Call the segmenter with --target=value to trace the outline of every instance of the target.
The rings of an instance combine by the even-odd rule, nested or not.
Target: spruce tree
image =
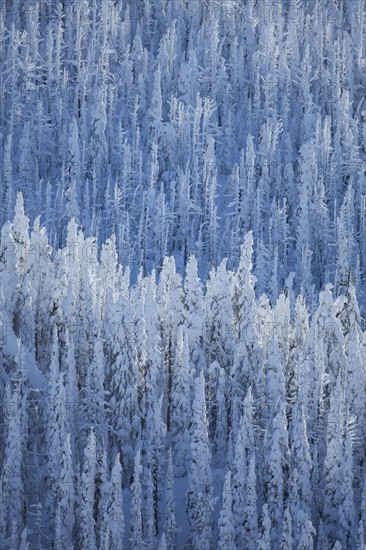
[[[84,452],[84,461],[80,481],[80,515],[79,517],[80,527],[79,535],[80,539],[80,546],[95,550],[97,549],[96,541],[94,513],[95,483],[96,457],[96,438],[92,428],[88,435],[87,441]]]
[[[133,482],[131,488],[131,514],[130,531],[129,542],[132,548],[137,548],[141,547],[143,543],[142,520],[142,493],[140,477],[142,469],[141,466],[141,451],[139,448],[136,452]]]
[[[212,536],[212,512],[214,503],[213,496],[213,486],[211,468],[211,457],[209,448],[207,419],[205,403],[204,382],[204,377],[202,371],[196,380],[193,404],[191,431],[191,463],[190,470],[188,474],[188,488],[186,496],[187,513],[191,528],[191,534],[192,546],[195,548],[205,549],[209,550],[211,546]]]
[[[219,550],[223,550],[229,548],[236,549],[235,540],[234,525],[232,511],[231,477],[231,472],[229,471],[226,475],[223,489],[222,504],[218,525],[219,529],[218,548]]]

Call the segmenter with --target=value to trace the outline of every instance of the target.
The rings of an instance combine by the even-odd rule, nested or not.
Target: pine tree
[[[94,510],[95,527],[97,546],[101,545],[101,539],[100,535],[102,530],[104,511],[107,503],[109,492],[109,483],[107,469],[108,471],[107,458],[107,452],[104,438],[102,436],[99,440],[96,449],[95,485]]]
[[[301,527],[300,526],[300,531],[298,544],[298,548],[312,550],[314,546],[314,540],[313,538],[316,532],[313,526],[311,521],[305,512],[301,510],[297,518],[296,518],[298,523]]]
[[[95,339],[93,348],[93,357],[86,374],[86,382],[84,402],[83,404],[85,412],[86,425],[88,428],[93,427],[98,435],[103,435],[105,432],[106,421],[105,416],[105,395],[104,386],[105,360],[103,350],[103,345],[101,337],[101,330],[97,326],[95,334]]]
[[[16,251],[16,244],[13,237],[12,226],[11,222],[6,222],[1,229],[1,246],[0,269],[2,280],[1,284],[3,293],[5,300],[4,308],[9,317],[9,324],[12,323],[12,316],[16,299],[16,292],[19,276],[18,265]]]
[[[228,421],[227,398],[227,378],[223,369],[219,367],[219,372],[218,372],[214,403],[215,403],[214,410],[214,422],[213,451],[217,465],[223,465],[227,454]]]
[[[340,321],[336,318],[334,304],[331,292],[332,284],[327,284],[325,290],[320,293],[319,298],[319,305],[313,317],[313,329],[317,331],[316,336],[324,341],[325,369],[330,379],[329,387],[333,388],[339,374],[343,370],[343,366],[346,362],[344,350],[344,338]]]
[[[244,410],[240,422],[238,434],[235,443],[233,469],[233,479],[232,483],[233,499],[233,510],[236,535],[236,543],[238,548],[245,544],[244,535],[244,526],[245,518],[243,512],[245,508],[246,490],[249,463],[251,455],[254,450],[254,430],[253,424],[254,416],[253,397],[250,387],[244,401]]]
[[[291,317],[289,296],[285,292],[281,292],[276,302],[273,312],[273,317],[277,320],[273,327],[274,336],[278,342],[280,353],[280,357],[283,367],[287,370],[289,359],[289,348],[290,332],[289,328],[291,325],[290,315]]]
[[[282,538],[284,507],[285,490],[286,472],[288,468],[289,455],[286,424],[284,416],[284,411],[280,409],[275,415],[272,422],[268,427],[265,434],[263,451],[265,464],[265,487],[266,502],[268,502],[268,511],[271,522],[271,543],[274,545],[280,544]]]
[[[155,297],[155,291],[154,274],[152,274],[148,280],[144,294],[143,310],[144,318],[143,348],[141,351],[140,365],[141,373],[143,379],[144,391],[141,402],[141,407],[142,415],[146,418],[151,415],[162,392],[158,389],[163,387],[164,379],[164,374],[162,366],[162,357],[160,345],[159,325],[157,307]]]
[[[326,454],[324,464],[325,489],[324,494],[324,514],[326,521],[325,528],[325,532],[331,542],[335,542],[338,534],[339,518],[338,512],[341,501],[342,473],[342,459],[343,455],[341,434],[343,418],[342,403],[342,390],[339,376],[338,376],[336,385],[330,397],[330,409],[328,415],[328,419],[326,439]]]
[[[274,338],[270,343],[268,353],[268,358],[265,365],[265,374],[266,378],[265,383],[265,404],[268,408],[268,412],[266,412],[266,418],[270,423],[275,413],[276,407],[283,406],[285,398],[285,380],[282,361],[281,362],[280,351],[277,339]]]
[[[164,528],[164,534],[166,538],[166,542],[167,550],[173,550],[176,546],[176,536],[177,532],[176,515],[176,511],[174,489],[174,477],[173,468],[172,453],[170,448],[168,454],[168,460],[166,480],[166,489],[167,493],[166,500],[165,523]]]
[[[353,230],[352,225],[352,220],[350,214],[351,205],[354,199],[352,186],[349,186],[347,191],[344,197],[339,216],[337,220],[337,248],[336,263],[335,286],[338,295],[343,291],[342,287],[347,286],[350,277],[353,252],[352,249],[353,239],[352,234]]]
[[[311,471],[312,469],[307,432],[306,422],[302,405],[298,398],[292,409],[292,414],[290,432],[291,468],[291,470],[296,470],[298,476],[297,485],[298,494],[297,499],[293,504],[309,515],[311,511],[312,502],[311,485]]]
[[[143,502],[142,513],[143,536],[144,546],[149,550],[153,549],[155,535],[158,533],[155,527],[155,514],[154,491],[154,485],[151,464],[147,463],[147,464],[144,468],[143,466],[142,475]]]
[[[365,402],[365,391],[366,385],[364,366],[364,356],[363,347],[357,330],[353,330],[345,337],[345,349],[347,360],[347,372],[346,376],[347,382],[345,389],[345,399],[349,409],[349,413],[357,418],[357,423],[355,427],[357,438],[360,443],[355,445],[354,454],[355,465],[363,462],[364,448],[363,444],[365,432],[365,417],[366,413]]]
[[[226,267],[226,260],[222,260],[216,272],[213,268],[210,272],[210,277],[207,283],[207,288],[205,300],[206,338],[206,355],[210,364],[216,360],[226,373],[229,371],[229,367],[232,363],[233,345],[233,325],[232,321],[233,317],[232,305],[230,293],[230,287],[229,276]]]
[[[356,535],[356,529],[355,520],[356,516],[355,509],[354,493],[353,484],[354,480],[353,467],[352,444],[349,429],[347,429],[345,437],[344,452],[341,479],[341,497],[339,515],[339,522],[341,529],[343,546],[351,548],[355,547]]]
[[[22,532],[25,507],[25,500],[22,471],[23,455],[22,443],[23,437],[22,399],[17,388],[11,393],[8,387],[7,396],[7,400],[10,405],[9,415],[6,419],[7,431],[6,436],[4,460],[1,473],[2,503],[1,501],[3,519],[2,526],[5,531],[5,538],[11,535],[11,529],[14,524],[18,532]]]
[[[361,519],[359,522],[357,537],[357,544],[356,546],[357,550],[364,550],[364,536],[363,523]]]
[[[282,537],[282,546],[283,550],[291,550],[293,547],[292,524],[292,518],[291,513],[289,507],[286,507],[285,511],[284,512],[284,523]]]
[[[237,340],[245,340],[247,329],[254,321],[255,313],[255,294],[254,287],[256,279],[252,274],[253,237],[252,232],[248,232],[241,246],[241,254],[238,268],[235,274],[234,281],[233,300],[235,305],[234,310],[235,321],[237,332]]]
[[[117,441],[121,451],[121,459],[125,478],[129,480],[133,472],[133,466],[135,450],[135,446],[141,434],[141,414],[138,399],[138,387],[141,383],[138,368],[138,360],[136,346],[134,311],[130,302],[125,296],[120,296],[117,302],[108,305],[108,311],[105,321],[105,355],[108,362],[106,366],[106,387],[109,394],[109,416],[114,432],[113,441]],[[129,419],[128,423],[124,419]]]
[[[74,218],[79,221],[80,217],[78,199],[78,191],[81,185],[81,170],[80,157],[78,129],[77,122],[74,117],[71,124],[70,134],[68,142],[69,156],[68,168],[69,172],[69,186],[66,192],[67,200],[67,214],[70,219]]]
[[[94,506],[95,488],[96,454],[96,438],[92,428],[88,435],[87,443],[84,452],[84,462],[80,480],[81,490],[80,513],[79,521],[80,529],[79,533],[80,541],[80,546],[93,550],[97,550],[96,542],[95,527],[95,523],[93,510]]]
[[[183,328],[180,328],[178,335],[175,365],[172,374],[171,423],[172,452],[176,474],[182,476],[187,472],[189,463],[190,453],[190,436],[189,432],[191,405],[191,383],[189,358],[188,337]]]
[[[140,548],[143,542],[142,521],[142,499],[140,475],[142,470],[141,465],[141,451],[139,448],[136,454],[135,461],[134,476],[131,488],[131,513],[130,534],[129,541],[132,548]]]
[[[328,545],[328,542],[324,532],[323,520],[320,520],[318,529],[317,538],[317,544],[316,546],[317,550],[321,550],[323,548],[327,545]]]
[[[204,388],[204,377],[202,371],[196,382],[193,404],[193,409],[191,429],[191,465],[188,477],[188,488],[186,496],[187,513],[191,527],[191,532],[192,544],[194,548],[207,549],[211,548],[212,532],[212,511],[214,502],[213,497],[213,489],[211,467],[210,468],[211,459],[208,438]]]
[[[231,472],[229,471],[225,476],[225,480],[223,489],[222,504],[218,525],[219,529],[218,548],[220,550],[231,548],[234,550],[236,548],[235,541],[234,527],[232,511],[231,477]]]
[[[239,429],[240,419],[243,407],[243,401],[242,396],[247,392],[250,376],[251,366],[250,366],[248,353],[245,345],[235,348],[235,353],[229,376],[228,385],[229,402],[228,421],[233,439],[234,441],[236,439]],[[252,391],[250,385],[249,389]]]
[[[74,453],[75,449],[75,440],[77,436],[77,427],[79,404],[79,394],[76,368],[74,343],[70,337],[68,329],[65,329],[65,347],[67,351],[64,360],[66,364],[64,364],[65,371],[65,387],[67,403],[66,411],[67,423],[67,428],[70,434],[71,449]]]
[[[256,471],[255,456],[253,453],[250,458],[248,472],[247,476],[244,513],[244,533],[243,538],[245,546],[249,550],[255,550],[258,538],[258,521],[257,502],[256,479]]]
[[[17,193],[12,230],[15,247],[18,271],[22,274],[25,266],[27,255],[29,252],[29,220],[24,211],[24,202],[22,193]]]
[[[188,339],[188,345],[190,352],[190,360],[195,369],[194,376],[197,376],[202,369],[205,370],[205,358],[203,350],[204,324],[204,313],[203,309],[204,301],[202,286],[201,282],[198,276],[198,271],[197,260],[192,254],[188,260],[186,267],[186,276],[184,281],[183,300],[183,317]]]
[[[103,515],[101,534],[101,547],[105,550],[111,550],[115,548],[122,547],[123,543],[125,524],[124,525],[123,505],[122,482],[122,470],[119,455],[117,455],[112,469],[107,499]]]
[[[62,453],[66,438],[66,398],[64,382],[64,373],[60,372],[59,355],[59,345],[57,329],[54,325],[50,365],[49,366],[46,408],[46,433],[47,441],[46,446],[48,470],[47,475],[48,496],[46,502],[46,509],[50,520],[53,520],[55,509],[54,511],[55,496],[59,482],[60,468]]]
[[[57,506],[55,524],[55,525],[54,546],[56,550],[60,550],[63,548],[62,541],[62,533],[61,518],[60,505],[58,504]]]
[[[57,539],[60,549],[72,547],[74,522],[75,520],[74,514],[75,498],[73,466],[72,461],[70,441],[70,434],[67,434],[62,451],[60,467],[60,474],[57,491],[56,537],[55,544]]]
[[[253,389],[258,387],[256,368],[262,362],[262,354],[258,343],[256,331],[256,316],[255,287],[256,279],[252,273],[253,239],[252,232],[248,232],[241,246],[241,253],[238,268],[233,278],[233,307],[236,336],[235,351],[236,366],[232,382],[234,389],[238,386],[239,390],[246,391],[249,384]]]
[[[157,302],[162,336],[161,341],[163,352],[165,371],[167,407],[167,429],[170,430],[171,410],[171,401],[173,368],[175,357],[175,352],[177,344],[178,328],[182,321],[182,285],[180,276],[176,272],[175,263],[174,258],[165,258],[164,260],[159,283],[157,290]]]
[[[271,530],[271,523],[268,511],[268,507],[265,503],[262,508],[262,514],[261,516],[259,534],[257,546],[260,550],[270,550],[271,546],[270,538]]]
[[[145,488],[151,501],[151,513],[147,515],[148,519],[145,523],[151,522],[151,534],[149,534],[151,540],[159,532],[160,516],[159,512],[161,496],[161,487],[164,477],[163,472],[165,461],[165,446],[166,426],[162,419],[162,406],[163,396],[161,396],[156,407],[154,413],[150,412],[146,421],[146,465],[144,472],[147,476],[143,478]]]

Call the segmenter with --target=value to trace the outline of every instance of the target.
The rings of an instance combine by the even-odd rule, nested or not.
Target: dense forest
[[[366,308],[366,27],[365,0],[2,0],[0,10],[0,550],[351,550],[366,549],[366,338],[363,318]]]

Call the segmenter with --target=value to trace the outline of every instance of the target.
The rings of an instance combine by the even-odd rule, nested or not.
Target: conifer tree
[[[64,373],[60,372],[59,355],[57,328],[54,325],[51,356],[51,360],[49,368],[49,376],[47,397],[46,422],[46,431],[47,443],[46,445],[48,469],[47,474],[47,483],[48,493],[46,501],[46,510],[50,520],[53,520],[55,511],[54,509],[55,499],[59,478],[62,453],[67,433],[66,416],[66,398],[64,380]]]
[[[232,491],[233,493],[233,507],[234,521],[236,533],[236,544],[239,547],[245,544],[244,537],[244,529],[245,516],[243,512],[245,505],[248,477],[248,470],[250,459],[254,449],[253,408],[253,398],[250,387],[244,401],[244,410],[240,422],[238,434],[235,443],[233,469]],[[253,483],[253,471],[251,474]]]
[[[353,481],[354,483],[353,467],[352,444],[349,429],[348,427],[345,437],[343,461],[342,467],[341,498],[339,514],[339,521],[341,529],[343,545],[350,548],[355,546],[356,535],[356,530],[355,517],[356,519],[354,496]]]
[[[186,496],[187,513],[191,528],[192,547],[196,548],[207,549],[211,548],[212,531],[213,489],[211,467],[211,460],[208,437],[207,427],[207,420],[205,404],[204,378],[202,371],[196,382],[193,404],[193,409],[191,429],[191,465],[188,477],[188,488]]]
[[[101,330],[97,327],[95,335],[95,339],[92,360],[86,374],[86,382],[84,402],[86,424],[88,428],[93,426],[98,435],[104,435],[106,423],[105,416],[105,402],[104,379],[105,369],[103,348],[103,344],[101,338]]]
[[[106,349],[105,354],[107,359],[106,372],[106,387],[109,394],[109,415],[114,431],[113,441],[117,441],[121,451],[121,461],[126,479],[132,477],[135,447],[141,433],[141,416],[138,398],[138,388],[141,382],[138,370],[138,360],[136,347],[134,311],[130,302],[126,297],[120,296],[117,302],[109,305],[109,312],[106,321]],[[124,419],[129,419],[128,423]]]
[[[17,531],[22,531],[23,527],[23,520],[25,508],[25,499],[22,472],[23,455],[22,442],[23,419],[22,418],[22,399],[17,388],[11,393],[8,387],[7,395],[7,399],[9,406],[9,413],[7,419],[7,430],[5,446],[4,461],[2,465],[1,478],[1,491],[2,503],[1,501],[3,519],[2,524],[4,539],[8,538],[11,534],[12,527],[15,526]]]
[[[172,383],[171,414],[171,424],[172,452],[175,470],[178,475],[185,475],[189,464],[190,454],[190,435],[189,431],[190,423],[191,399],[191,382],[189,358],[188,337],[184,329],[180,328],[178,335],[175,363],[172,374],[173,378]],[[169,533],[166,533],[167,538]]]
[[[192,254],[188,260],[186,268],[186,276],[184,281],[183,298],[183,309],[182,313],[187,333],[188,341],[188,345],[190,352],[190,360],[196,371],[194,375],[198,375],[201,369],[205,370],[205,359],[203,349],[204,325],[204,310],[203,312],[204,300],[201,282],[198,276],[198,271],[197,260]]]
[[[244,514],[244,533],[243,537],[244,543],[249,550],[254,550],[256,546],[256,542],[258,538],[258,522],[257,501],[256,478],[256,471],[255,456],[253,453],[250,458],[248,471],[247,475]]]
[[[264,442],[264,458],[266,471],[265,478],[265,493],[268,504],[268,511],[271,522],[271,544],[278,545],[282,539],[286,474],[288,468],[289,454],[286,424],[284,416],[284,411],[280,409],[273,418],[272,424],[267,427]]]
[[[226,373],[232,361],[233,345],[233,326],[232,322],[233,316],[230,288],[229,276],[226,267],[226,260],[222,260],[216,272],[213,268],[210,272],[210,277],[207,283],[207,289],[205,299],[206,337],[206,354],[209,364],[216,360]]]
[[[164,261],[157,290],[157,300],[159,317],[162,335],[161,342],[163,349],[165,371],[167,406],[167,429],[170,430],[171,407],[170,403],[171,401],[173,368],[177,343],[178,328],[182,321],[182,289],[181,278],[176,272],[175,263],[174,258],[165,258]]]
[[[231,472],[229,471],[226,475],[223,489],[222,504],[218,526],[219,526],[219,530],[218,549],[223,550],[229,548],[236,549],[235,542],[234,525],[233,521],[232,510],[231,478]]]
[[[343,457],[342,444],[343,403],[340,376],[338,376],[336,385],[330,397],[330,409],[328,414],[328,418],[326,438],[326,454],[324,464],[325,492],[324,493],[324,515],[326,519],[325,527],[325,533],[331,541],[335,543],[337,538],[339,522],[339,507],[341,503],[342,473],[342,459]]]
[[[284,512],[284,524],[282,538],[282,548],[285,550],[289,550],[294,547],[293,546],[292,527],[292,516],[289,507],[286,507],[285,511]]]
[[[57,503],[56,526],[56,531],[55,544],[58,543],[60,548],[68,548],[72,546],[74,522],[75,518],[74,514],[75,498],[73,466],[72,461],[70,441],[70,434],[67,434],[62,451],[60,467],[60,474],[57,491]]]
[[[139,448],[136,452],[133,482],[131,488],[131,511],[130,534],[129,540],[131,547],[140,548],[143,542],[142,521],[142,497],[140,476],[142,471],[141,464],[141,451]]]
[[[292,413],[290,435],[291,465],[291,469],[297,472],[298,477],[297,482],[297,492],[298,490],[297,501],[292,503],[309,515],[311,511],[312,500],[311,487],[311,459],[307,434],[306,422],[302,405],[298,398],[292,409]]]
[[[107,498],[105,505],[102,522],[101,537],[101,547],[104,550],[111,550],[120,546],[122,546],[123,542],[125,525],[124,523],[123,506],[122,481],[122,470],[119,455],[117,455],[112,469]]]
[[[167,550],[173,550],[176,546],[177,525],[176,522],[176,511],[174,489],[174,477],[173,468],[172,453],[170,448],[168,454],[168,459],[166,481],[166,489],[167,493],[166,500],[166,507],[165,516],[164,533],[166,541]]]
[[[260,523],[259,533],[257,547],[261,550],[270,550],[271,546],[270,538],[271,528],[271,522],[268,511],[268,507],[265,503],[262,508],[262,513]]]
[[[86,547],[92,550],[96,550],[96,539],[94,513],[95,481],[96,459],[96,438],[92,428],[88,434],[87,443],[84,452],[84,462],[80,480],[81,499],[80,500],[80,515],[79,519],[80,523],[80,529],[79,534],[81,547]]]

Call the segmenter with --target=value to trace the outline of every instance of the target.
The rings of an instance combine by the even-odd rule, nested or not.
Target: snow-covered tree
[[[187,263],[186,270],[186,276],[184,281],[183,300],[183,310],[182,314],[184,319],[184,324],[186,328],[190,353],[190,358],[192,363],[195,367],[196,371],[193,375],[198,375],[201,369],[205,370],[205,359],[203,349],[204,326],[203,297],[203,291],[201,282],[198,276],[198,270],[197,261],[194,256],[190,256]]]
[[[264,486],[266,498],[266,502],[268,502],[268,511],[271,522],[271,544],[275,545],[279,544],[282,538],[284,511],[285,488],[289,458],[288,439],[284,411],[279,410],[273,418],[272,424],[268,424],[264,440],[265,481]]]
[[[157,303],[162,336],[161,343],[164,350],[164,362],[166,386],[167,404],[167,428],[170,429],[171,411],[171,405],[170,407],[172,388],[173,368],[177,343],[178,329],[182,321],[182,289],[181,278],[176,272],[175,263],[174,258],[165,258],[160,276],[159,284],[157,290]]]
[[[233,493],[233,510],[236,533],[236,543],[238,547],[244,545],[245,529],[244,525],[246,516],[242,513],[245,508],[247,491],[248,475],[248,470],[252,454],[254,450],[254,434],[253,417],[254,413],[253,398],[250,387],[244,401],[244,410],[241,418],[237,437],[235,443],[233,463],[232,491]],[[251,490],[257,491],[254,485]],[[251,481],[253,484],[253,476]]]
[[[123,509],[122,478],[122,470],[119,455],[117,455],[112,469],[110,482],[109,483],[108,494],[103,516],[101,534],[101,548],[104,550],[110,550],[119,546],[123,543],[124,531],[125,527]]]
[[[210,363],[216,360],[223,369],[227,372],[232,361],[234,334],[233,336],[233,315],[231,298],[229,277],[226,266],[226,260],[222,260],[216,272],[213,268],[210,272],[210,277],[207,283],[207,289],[205,299],[206,337],[206,354]]]
[[[338,533],[339,523],[339,507],[341,503],[342,473],[343,450],[342,447],[342,425],[344,421],[343,414],[343,407],[342,390],[340,376],[338,376],[336,385],[330,397],[330,409],[328,414],[328,418],[326,440],[326,454],[324,464],[325,489],[324,494],[324,515],[327,521],[324,527],[329,539],[335,542]]]
[[[219,529],[218,548],[222,550],[229,548],[236,548],[235,542],[234,521],[233,523],[232,506],[231,481],[231,472],[229,471],[226,475],[223,489],[222,504],[218,525]]]
[[[167,550],[173,550],[176,546],[177,525],[176,520],[176,512],[174,488],[174,479],[173,466],[172,453],[170,448],[168,454],[168,459],[166,479],[166,505],[164,529],[164,533],[166,540],[166,544]]]
[[[188,337],[184,329],[180,328],[178,336],[176,352],[176,359],[172,374],[171,419],[171,429],[172,451],[174,464],[177,475],[185,475],[189,464],[190,454],[190,436],[191,392],[191,387],[192,383],[191,379],[189,358]]]
[[[191,461],[190,470],[188,474],[188,488],[186,496],[187,513],[191,527],[191,534],[192,544],[194,548],[207,549],[211,548],[212,532],[212,514],[214,502],[213,495],[213,485],[211,469],[211,457],[209,448],[207,418],[206,414],[204,384],[204,377],[202,371],[196,380],[193,404],[191,431]]]
[[[142,493],[140,477],[142,469],[141,466],[141,451],[139,448],[136,452],[133,482],[131,488],[131,511],[130,534],[129,540],[131,547],[140,548],[143,542],[142,521]]]
[[[3,539],[8,538],[11,534],[12,525],[14,524],[18,532],[22,531],[24,524],[25,498],[22,472],[23,456],[22,442],[23,438],[22,398],[17,388],[12,393],[8,386],[6,394],[7,402],[9,406],[7,422],[7,429],[4,454],[1,475],[1,482],[2,530]]]
[[[89,548],[92,550],[96,550],[96,543],[95,524],[93,508],[94,508],[95,484],[96,462],[96,438],[92,429],[88,434],[87,443],[84,452],[84,462],[80,479],[80,488],[81,492],[80,499],[80,518],[79,516],[80,528],[79,534],[80,540],[80,546]]]
[[[256,471],[255,456],[253,453],[250,458],[247,476],[244,513],[244,522],[243,537],[244,543],[249,550],[254,550],[258,536],[258,520],[257,501],[256,478]]]
[[[75,481],[74,477],[72,459],[70,441],[70,434],[67,434],[62,451],[60,467],[60,476],[57,491],[57,503],[56,528],[58,531],[56,538],[61,548],[67,548],[72,545],[73,537],[73,531],[75,519],[74,509],[75,503]]]
[[[356,521],[355,504],[353,484],[354,481],[353,466],[352,445],[349,428],[346,432],[344,447],[344,452],[342,468],[341,494],[341,498],[339,514],[339,522],[341,529],[343,545],[350,548],[355,546],[356,534]]]
[[[269,516],[267,503],[262,506],[262,512],[260,522],[259,534],[257,543],[257,547],[261,550],[270,550],[271,546],[270,536],[271,532],[271,521]]]

